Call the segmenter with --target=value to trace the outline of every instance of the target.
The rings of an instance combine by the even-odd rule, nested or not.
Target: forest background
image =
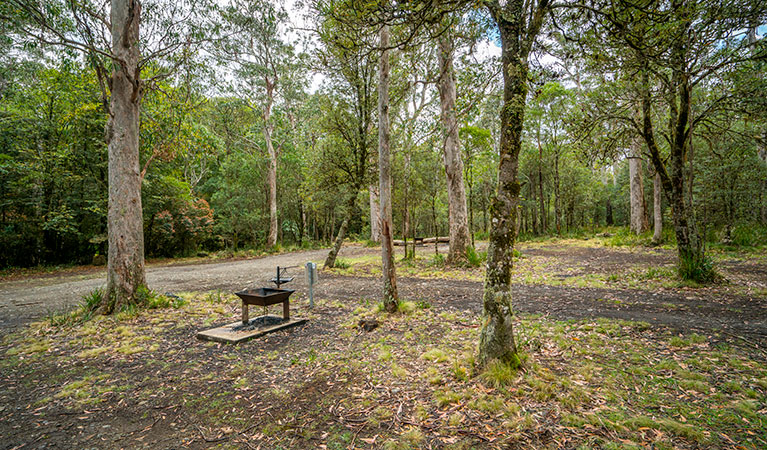
[[[174,52],[151,59],[141,68],[145,85],[140,112],[140,159],[145,254],[156,258],[214,254],[223,256],[288,247],[328,246],[346,219],[348,237],[377,242],[377,53],[345,41],[343,25],[324,14],[320,4],[286,6],[264,1],[206,5],[204,19],[184,15],[198,27],[178,33]],[[107,146],[105,141],[108,95],[91,56],[72,48],[54,52],[26,32],[24,20],[14,25],[4,20],[0,40],[0,267],[104,263],[107,250]],[[653,215],[654,191],[661,191],[645,144],[607,105],[620,105],[632,87],[632,75],[608,67],[603,59],[617,56],[590,51],[599,43],[568,40],[565,32],[549,26],[534,53],[519,170],[521,193],[518,220],[520,240],[549,235],[586,236],[605,231],[604,227],[630,227],[644,243],[676,244],[672,227],[653,239],[648,227],[659,220],[672,223],[670,203],[659,194],[659,216]],[[767,157],[763,59],[733,63],[727,70],[697,86],[693,94],[701,107],[718,107],[694,128],[684,169],[689,191],[686,196],[707,246],[759,246],[767,242]],[[438,88],[440,48],[432,38],[421,38],[391,53],[392,195],[395,238],[407,238],[449,235],[448,193],[443,156],[444,137]],[[456,114],[472,244],[488,237],[490,200],[496,190],[502,96],[498,35],[483,12],[469,10],[450,23],[456,84]],[[77,18],[64,2],[51,14],[77,34]],[[755,27],[732,36],[759,46],[764,29]],[[144,16],[161,18],[162,1],[145,5]],[[270,201],[270,166],[276,164],[275,201]],[[608,230],[619,239],[632,239],[624,228]],[[178,7],[182,13],[200,4],[187,2]],[[661,152],[667,156],[670,144],[660,137]],[[632,209],[639,214],[640,221],[632,224]]]

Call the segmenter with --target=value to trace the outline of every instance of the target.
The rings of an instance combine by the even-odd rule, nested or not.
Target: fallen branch
[[[214,443],[223,441],[228,439],[230,437],[227,435],[222,435],[216,438],[210,438],[206,437],[202,429],[199,425],[196,425],[197,428],[201,436],[205,442],[210,443]]]

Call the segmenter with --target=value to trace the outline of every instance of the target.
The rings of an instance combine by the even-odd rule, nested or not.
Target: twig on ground
[[[206,437],[202,429],[199,425],[195,425],[204,441],[208,443],[214,443],[223,441],[229,438],[229,436],[227,435],[222,435],[216,438],[210,438]]]

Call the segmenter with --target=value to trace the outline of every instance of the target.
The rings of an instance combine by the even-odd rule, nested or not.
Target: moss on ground
[[[767,369],[763,356],[738,346],[714,345],[707,336],[696,334],[675,335],[641,322],[604,319],[557,321],[541,316],[517,316],[514,323],[524,365],[518,369],[496,364],[479,371],[474,362],[479,319],[468,311],[439,308],[414,300],[396,314],[381,313],[371,299],[318,300],[311,312],[302,298],[293,305],[296,315],[312,314],[310,324],[237,347],[196,341],[194,334],[208,324],[229,321],[239,309],[237,297],[217,291],[183,294],[184,305],[143,311],[123,320],[99,316],[87,322],[58,327],[42,321],[5,337],[0,348],[5,398],[13,398],[20,411],[33,410],[45,415],[64,410],[76,417],[96,403],[101,411],[126,411],[142,419],[140,430],[157,420],[156,411],[169,407],[186,421],[167,422],[163,429],[177,437],[220,439],[235,448],[247,441],[265,448],[348,447],[416,448],[430,445],[451,448],[545,446],[552,437],[567,448],[725,448],[737,444],[747,448],[767,448]],[[370,333],[355,327],[362,317],[374,317],[382,323]],[[25,416],[6,406],[9,423],[22,424]]]

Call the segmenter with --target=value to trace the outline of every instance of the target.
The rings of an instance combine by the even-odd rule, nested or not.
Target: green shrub
[[[49,313],[48,321],[52,326],[59,327],[72,325],[90,320],[102,304],[104,299],[104,289],[100,288],[96,288],[82,296],[77,308],[71,312]]]
[[[418,309],[429,309],[431,308],[431,304],[424,300],[418,300],[420,301],[416,301],[415,304]]]
[[[172,307],[177,308],[182,306],[187,302],[183,299],[176,296],[168,296],[161,294],[143,285],[136,290],[135,304],[125,305],[130,308],[130,311],[124,311],[122,312],[137,313],[139,309],[159,309]],[[137,310],[133,310],[134,306]]]
[[[643,245],[650,245],[652,240],[652,232],[650,231],[637,235],[631,231],[628,227],[620,227],[614,231],[614,234],[605,241],[605,244],[609,246],[614,246],[618,247],[627,246],[631,247]]]
[[[334,264],[334,268],[341,269],[347,269],[351,267],[351,263],[349,261],[342,259],[338,259],[337,258]]]
[[[489,238],[489,232],[479,231],[477,232],[475,232],[474,235],[476,240],[488,240]]]
[[[742,224],[734,227],[731,232],[732,243],[741,247],[749,247],[763,245],[767,240],[767,228],[763,227],[759,227],[747,224]]]
[[[429,262],[429,265],[436,267],[444,267],[446,259],[445,259],[444,255],[437,253],[438,254],[434,254]]]
[[[79,305],[79,309],[84,312],[91,313],[97,310],[101,305],[103,301],[104,297],[104,289],[100,288],[97,288],[92,291],[83,295],[82,300]]]
[[[698,255],[692,254],[680,255],[678,267],[679,274],[683,280],[692,281],[698,283],[707,283],[715,281],[720,277],[714,269],[714,265],[712,259],[708,256],[704,254]]]
[[[477,252],[473,247],[469,246],[466,252],[466,262],[469,267],[478,267],[482,265],[487,259],[487,252],[485,251]]]

